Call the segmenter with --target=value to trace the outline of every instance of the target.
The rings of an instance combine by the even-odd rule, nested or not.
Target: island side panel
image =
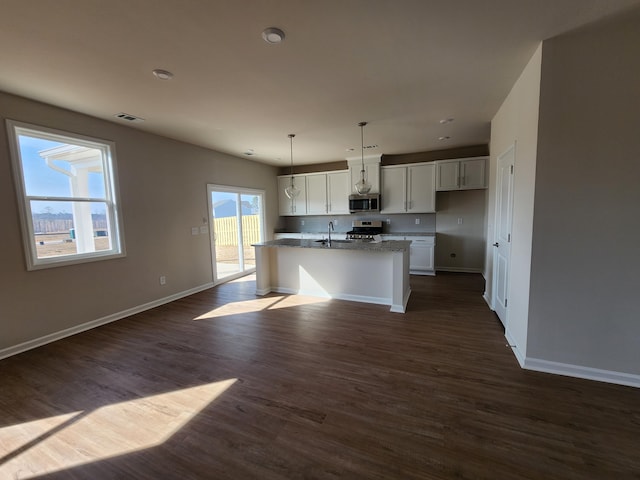
[[[256,294],[261,296],[270,293],[272,284],[271,277],[271,252],[272,248],[267,247],[255,246],[256,272]]]
[[[271,272],[272,290],[282,293],[296,293],[308,295],[388,305],[392,305],[393,287],[393,254],[398,252],[386,252],[330,249],[290,248],[270,248],[272,257]]]
[[[410,284],[410,267],[409,254],[407,251],[393,252],[393,262],[392,266],[393,284],[393,292],[391,308],[390,311],[398,313],[404,313],[411,293]]]

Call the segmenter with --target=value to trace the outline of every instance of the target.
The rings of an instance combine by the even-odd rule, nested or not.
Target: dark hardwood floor
[[[411,277],[413,293],[406,314],[389,313],[388,307],[276,294],[256,298],[252,281],[236,281],[7,359],[0,361],[0,478],[83,479],[549,479],[640,479],[640,389],[521,370],[506,343],[500,323],[482,300],[483,280],[479,275],[443,274],[434,277]]]

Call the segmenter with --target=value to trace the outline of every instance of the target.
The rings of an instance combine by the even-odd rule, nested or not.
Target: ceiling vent
[[[134,123],[139,123],[144,121],[144,119],[133,115],[122,112],[121,112],[113,116],[119,119]]]

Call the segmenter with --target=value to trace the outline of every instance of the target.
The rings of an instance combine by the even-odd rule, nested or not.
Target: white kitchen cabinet
[[[390,166],[382,167],[382,189],[381,200],[382,206],[381,213],[430,213],[435,212],[435,165],[431,163]]]
[[[319,174],[310,174],[305,176],[306,182],[306,213],[309,215],[321,215],[327,213],[327,175],[323,173]]]
[[[422,213],[435,212],[435,165],[431,164],[423,164],[411,165],[407,167],[407,182],[408,186],[407,195],[407,213]]]
[[[382,187],[381,196],[381,213],[406,213],[407,188],[406,175],[406,167],[402,166],[391,166],[389,167],[382,167],[381,172]]]
[[[290,239],[288,238],[297,239],[302,239],[304,234],[300,233],[274,233],[274,240],[285,239]]]
[[[279,215],[283,216],[339,214],[349,214],[348,197],[350,193],[349,180],[349,170],[294,175],[295,186],[302,191],[296,199],[289,199],[283,191],[290,183],[291,175],[278,176]]]
[[[304,175],[294,175],[295,186],[301,191],[297,198],[293,199],[288,198],[285,193],[285,188],[290,185],[291,176],[278,176],[278,195],[279,215],[284,216],[306,215],[306,180]]]
[[[349,208],[348,197],[350,193],[349,186],[349,172],[345,170],[318,174],[310,174],[306,176],[307,184],[307,214],[312,215],[335,214],[349,214]]]
[[[369,156],[364,158],[365,177],[372,187],[369,193],[381,193],[380,176],[380,167],[381,155],[376,156]],[[355,194],[359,193],[355,189],[355,184],[359,182],[361,178],[362,164],[362,158],[352,158],[347,160],[348,161],[350,180],[349,193]]]
[[[482,189],[486,188],[486,157],[476,157],[467,159],[447,160],[435,162],[437,167],[436,176],[436,190],[439,191]]]
[[[384,235],[383,240],[402,240],[411,241],[410,250],[410,273],[418,275],[435,275],[434,259],[435,247],[435,236],[427,236],[409,235],[405,236],[391,235]]]
[[[406,239],[411,240],[410,253],[410,273],[421,275],[435,275],[434,260],[435,237],[431,236],[420,237],[416,236],[407,236]]]
[[[349,183],[350,175],[349,171],[339,171],[337,172],[331,172],[327,173],[327,201],[328,199],[327,213],[332,214],[349,214],[349,206],[348,197],[350,193],[350,187]]]

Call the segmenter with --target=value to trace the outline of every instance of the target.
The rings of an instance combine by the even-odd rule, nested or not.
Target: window
[[[27,268],[31,270],[123,256],[124,252],[117,199],[115,170],[114,143],[14,121],[7,120],[18,202],[20,207],[23,239]]]
[[[214,283],[219,283],[239,277],[255,271],[255,252],[252,244],[262,242],[264,238],[264,224],[263,191],[239,187],[215,185],[210,184],[207,188],[211,227],[211,241],[213,264]]]

